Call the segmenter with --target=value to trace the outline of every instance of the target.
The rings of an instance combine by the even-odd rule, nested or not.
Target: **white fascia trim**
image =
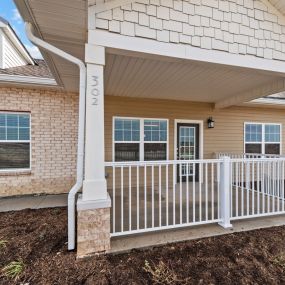
[[[225,108],[231,106],[235,105],[252,100],[266,96],[281,92],[285,90],[285,79],[283,78],[278,80],[277,80],[259,87],[253,89],[246,92],[243,92],[223,99],[215,103],[215,109]]]
[[[16,83],[14,84],[21,83],[28,84],[43,85],[54,86],[58,86],[55,80],[50,78],[45,78],[28,76],[10,75],[0,75],[0,81],[3,82]]]
[[[4,31],[7,36],[9,39],[20,53],[23,57],[24,57],[28,64],[35,65],[35,63],[33,59],[26,50],[23,46],[23,45],[16,36],[14,32],[10,27],[11,26],[7,25],[4,27]]]
[[[88,43],[99,45],[112,49],[117,49],[109,51],[116,54],[116,50],[121,50],[120,55],[124,50],[126,55],[130,55],[130,52],[135,52],[147,54],[154,56],[162,56],[171,58],[176,61],[188,59],[189,60],[212,63],[221,64],[223,65],[237,67],[253,69],[266,72],[273,72],[283,76],[285,75],[285,62],[274,60],[270,60],[247,55],[229,54],[231,53],[214,50],[208,50],[187,45],[160,42],[155,40],[120,35],[100,30],[89,30],[88,37]]]
[[[256,99],[246,103],[243,104],[246,105],[263,105],[270,106],[278,108],[279,107],[285,107],[285,100],[279,99],[263,98],[259,98],[257,99]]]

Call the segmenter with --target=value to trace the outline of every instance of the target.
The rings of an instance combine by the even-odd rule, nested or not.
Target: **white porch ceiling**
[[[216,64],[202,63],[186,61],[181,62],[166,61],[158,60],[114,54],[108,54],[106,59],[105,80],[105,92],[109,95],[148,98],[154,98],[178,100],[185,100],[205,102],[217,102],[228,97],[257,88],[261,85],[268,84],[281,78],[250,69],[229,67]]]
[[[170,62],[163,59],[151,59],[145,54],[145,58],[129,56],[128,52],[123,55],[115,54],[108,54],[106,58],[105,83],[106,94],[118,96],[124,96],[148,98],[156,98],[210,102],[216,102],[232,96],[239,95],[244,92],[249,92],[253,89],[274,82],[282,77],[275,73],[261,73],[257,70],[241,68],[236,68],[214,64],[193,62],[189,61]],[[87,39],[87,0],[14,0],[24,20],[32,23],[36,30],[36,34],[44,40],[77,57],[84,60],[84,50]],[[78,91],[79,73],[76,66],[54,55],[48,54],[42,51],[45,59],[48,63],[58,83],[68,91]],[[270,0],[281,12],[285,0]],[[96,0],[102,3],[110,0]],[[88,2],[92,5],[92,0]]]

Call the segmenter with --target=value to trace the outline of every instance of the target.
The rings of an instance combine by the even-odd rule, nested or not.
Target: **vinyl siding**
[[[217,152],[227,152],[240,153],[244,152],[244,122],[281,123],[283,128],[285,124],[285,110],[255,107],[234,107],[218,110],[214,110],[212,104],[164,100],[127,98],[112,96],[105,96],[105,143],[106,161],[112,161],[112,120],[113,116],[137,117],[152,118],[162,118],[169,119],[169,160],[174,159],[174,119],[189,120],[202,120],[204,124],[203,132],[204,136],[203,142],[204,146],[203,158],[213,158]],[[212,116],[215,121],[215,129],[207,129],[207,119]],[[281,152],[284,148],[285,132],[282,130],[282,143]]]

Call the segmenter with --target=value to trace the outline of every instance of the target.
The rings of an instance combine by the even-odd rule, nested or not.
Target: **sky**
[[[30,53],[32,57],[37,58],[42,58],[42,56],[39,51],[37,47],[36,47],[28,40],[26,36],[25,31],[24,23],[13,1],[14,0],[0,0],[0,16],[7,20],[10,24],[27,49]]]

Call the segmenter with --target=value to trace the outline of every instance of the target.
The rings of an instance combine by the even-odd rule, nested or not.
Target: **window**
[[[116,117],[114,120],[114,161],[136,161],[167,160],[167,152],[168,121],[164,119],[152,119],[130,118],[120,118]]]
[[[281,150],[280,146],[281,146],[281,124],[274,124],[252,123],[245,123],[245,153],[250,153],[273,154],[280,154]]]
[[[0,170],[25,169],[30,169],[30,114],[24,113],[6,113],[0,112]]]

